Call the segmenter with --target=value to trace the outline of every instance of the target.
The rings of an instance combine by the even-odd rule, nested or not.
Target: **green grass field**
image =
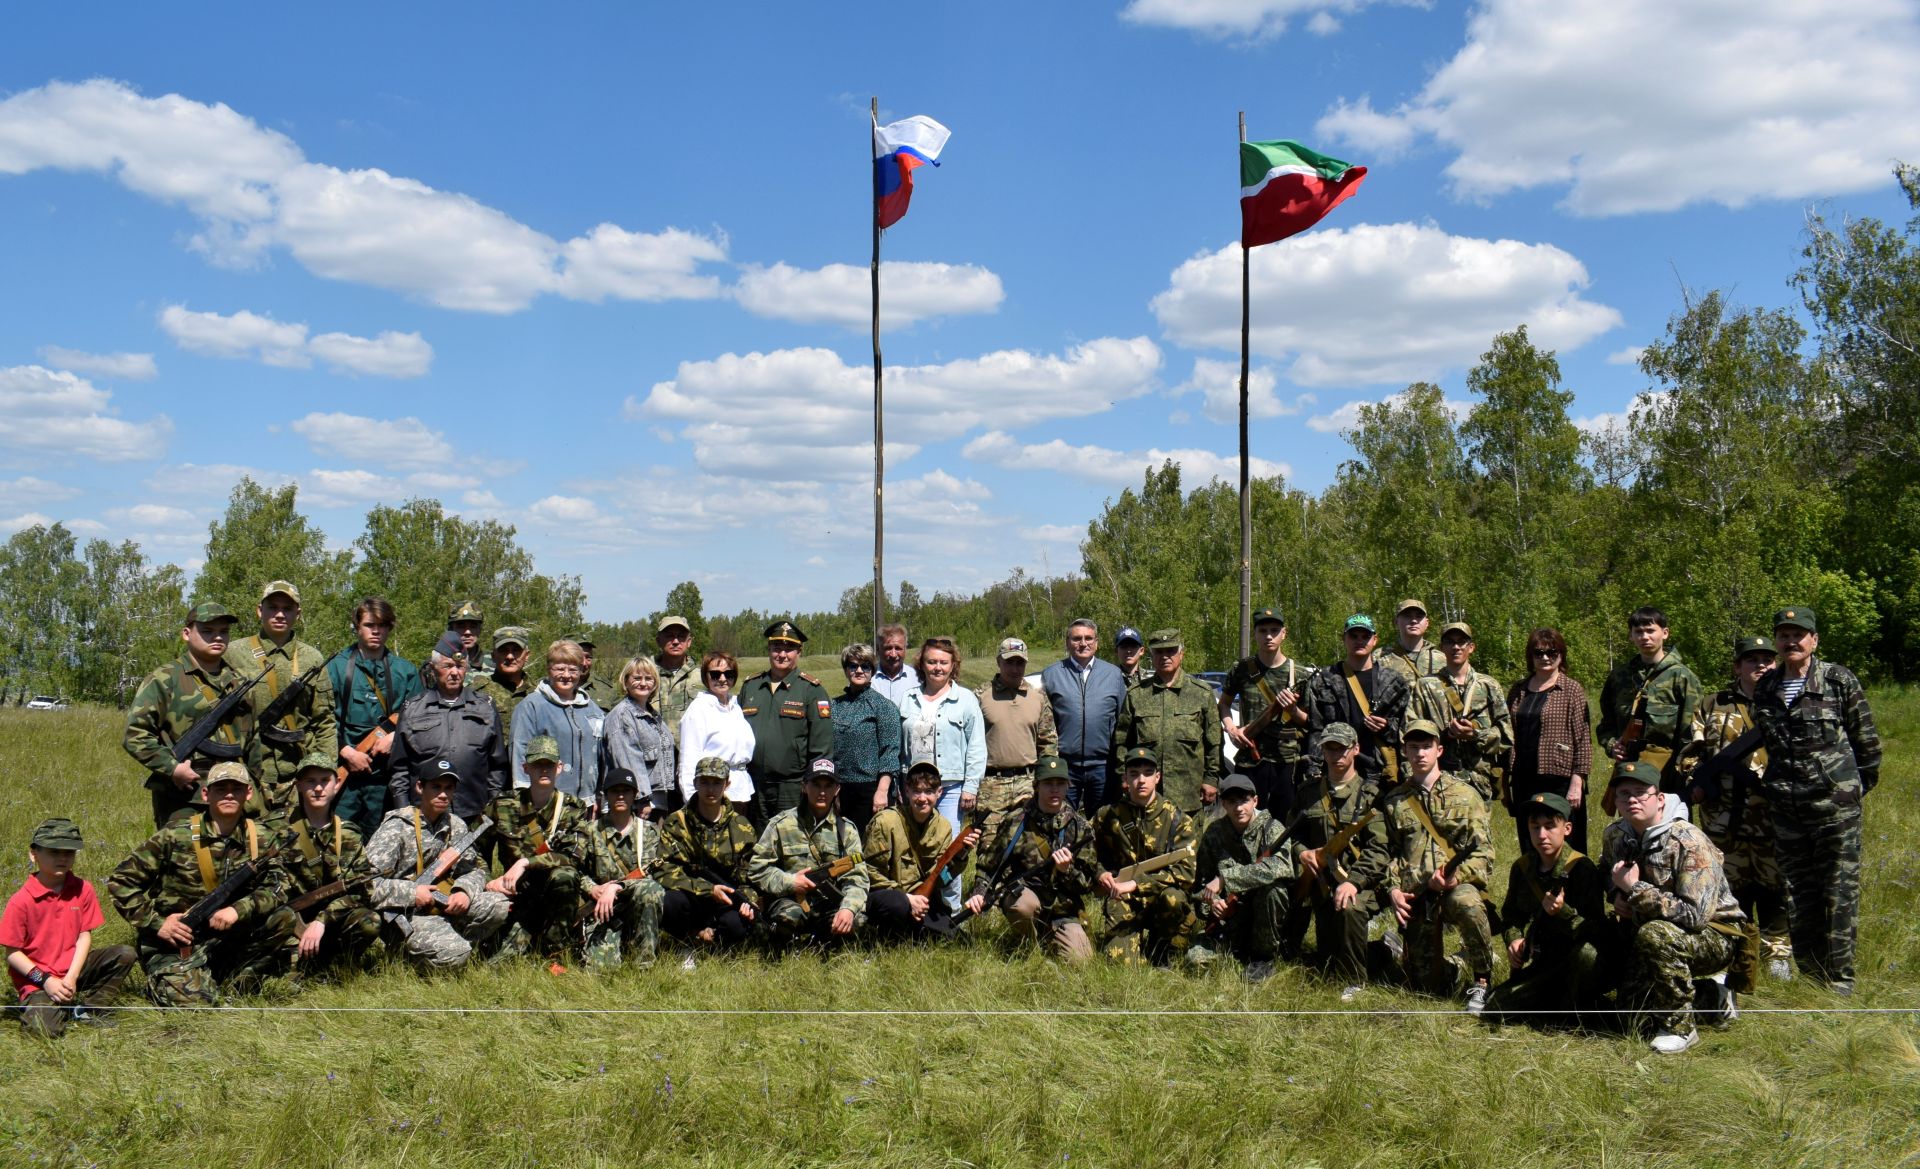
[[[1637,1041],[1488,1029],[1458,1014],[1343,1015],[1334,989],[1292,969],[1253,989],[1226,969],[1198,975],[1103,966],[1068,971],[1029,953],[1006,956],[994,934],[960,948],[852,952],[773,964],[752,956],[596,978],[517,963],[429,981],[397,966],[245,1010],[191,1013],[126,1012],[118,1028],[76,1030],[52,1044],[0,1029],[0,1156],[17,1166],[853,1166],[1635,1166],[1886,1166],[1920,1164],[1920,931],[1914,930],[1920,768],[1908,746],[1920,720],[1920,693],[1876,692],[1879,726],[1892,746],[1883,784],[1869,801],[1859,994],[1843,1003],[1804,981],[1763,986],[1739,1023],[1679,1058],[1655,1056]],[[14,857],[5,885],[18,885],[30,826],[48,814],[74,815],[90,840],[80,870],[98,883],[148,828],[147,798],[119,744],[117,712],[81,709],[55,714],[0,710],[0,855]],[[1445,1013],[1458,1005],[1375,989],[1359,1007]],[[109,909],[103,941],[127,941],[131,933]],[[1496,840],[1511,850],[1509,823],[1496,812]],[[1812,1008],[1821,1014],[1763,1014],[1752,1008]],[[1840,1013],[1835,1006],[1901,1013]]]

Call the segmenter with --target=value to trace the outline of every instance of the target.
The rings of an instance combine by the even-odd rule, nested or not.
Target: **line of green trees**
[[[1920,676],[1920,214],[1899,228],[1871,219],[1836,222],[1811,212],[1794,285],[1805,313],[1737,305],[1720,292],[1690,293],[1639,361],[1648,383],[1620,426],[1580,431],[1554,354],[1534,346],[1524,327],[1497,336],[1466,378],[1471,408],[1456,417],[1436,385],[1418,382],[1385,403],[1365,406],[1348,437],[1356,453],[1317,496],[1274,478],[1253,482],[1255,601],[1286,613],[1295,654],[1315,664],[1333,660],[1345,616],[1370,611],[1383,624],[1397,598],[1422,597],[1438,623],[1462,618],[1475,627],[1482,669],[1515,678],[1529,631],[1555,625],[1568,637],[1573,672],[1591,683],[1627,652],[1624,614],[1648,603],[1672,616],[1676,645],[1714,678],[1732,637],[1765,631],[1772,611],[1789,602],[1819,609],[1824,652],[1872,676]],[[789,616],[808,632],[815,653],[870,639],[871,584],[847,590],[831,612],[705,614],[698,585],[682,581],[645,617],[584,626],[579,578],[541,574],[508,525],[447,515],[433,499],[373,508],[351,548],[332,550],[296,506],[296,489],[241,481],[209,533],[204,564],[191,584],[176,566],[151,564],[135,543],[79,542],[60,524],[23,529],[0,548],[0,704],[40,692],[121,704],[146,671],[177,653],[179,621],[189,592],[251,612],[260,582],[285,577],[302,585],[305,637],[329,650],[346,641],[354,597],[384,594],[402,614],[395,648],[414,660],[428,652],[454,599],[480,599],[490,625],[526,624],[541,638],[587,631],[605,664],[653,648],[653,625],[667,612],[689,618],[697,647],[760,653],[765,624]],[[1043,580],[1020,571],[976,594],[932,593],[902,581],[886,608],[916,635],[954,635],[970,657],[987,653],[1006,634],[1028,638],[1037,664],[1052,657],[1071,618],[1185,631],[1190,669],[1225,669],[1238,650],[1237,500],[1230,484],[1187,485],[1169,462],[1108,503],[1088,525],[1079,574]],[[1910,205],[1920,213],[1920,170],[1901,164],[1894,174]]]

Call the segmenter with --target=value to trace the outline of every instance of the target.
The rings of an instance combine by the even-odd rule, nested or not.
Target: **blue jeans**
[[[1109,802],[1107,759],[1103,757],[1095,759],[1067,759],[1070,781],[1069,802],[1088,818]]]
[[[937,812],[945,817],[957,836],[963,821],[959,806],[965,783],[957,782],[943,782],[941,795],[937,805]],[[961,904],[959,880],[949,875],[943,875],[940,884],[941,895],[950,915],[958,912]]]

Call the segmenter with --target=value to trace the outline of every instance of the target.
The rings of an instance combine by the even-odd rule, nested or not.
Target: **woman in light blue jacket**
[[[957,647],[951,638],[937,637],[924,640],[916,664],[922,682],[901,701],[904,756],[897,774],[905,774],[913,759],[929,755],[936,762],[943,782],[938,810],[959,833],[962,815],[972,810],[987,765],[987,748],[983,715],[975,694],[955,684],[961,662]],[[943,880],[942,891],[951,912],[959,911],[958,880]]]

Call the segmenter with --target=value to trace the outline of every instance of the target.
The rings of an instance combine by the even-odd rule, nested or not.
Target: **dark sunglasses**
[[[1562,656],[1560,651],[1551,649],[1537,649],[1530,652],[1532,657],[1539,658],[1552,659]]]
[[[852,662],[848,663],[843,663],[843,669],[847,672],[873,672],[875,668],[874,664],[862,662]]]
[[[708,679],[726,679],[730,680],[737,677],[737,670],[712,670],[707,673]]]

